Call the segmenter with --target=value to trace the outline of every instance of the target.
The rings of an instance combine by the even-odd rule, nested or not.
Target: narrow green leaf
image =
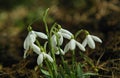
[[[43,69],[41,69],[41,72],[45,75],[46,75],[50,76],[49,72]]]
[[[77,72],[77,76],[78,78],[82,78],[83,76],[83,71],[80,63],[78,64],[77,65],[77,70],[76,68]]]
[[[88,72],[83,74],[85,76],[87,76],[98,75],[97,73],[92,73]]]

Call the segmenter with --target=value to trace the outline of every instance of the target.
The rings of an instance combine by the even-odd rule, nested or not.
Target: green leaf
[[[46,75],[50,76],[49,72],[43,69],[41,69],[41,72],[45,75]]]
[[[66,60],[64,63],[64,69],[67,75],[68,73],[70,76],[70,71],[71,71],[67,62]]]
[[[92,73],[88,72],[83,74],[85,76],[97,75],[99,74],[95,73]]]
[[[83,72],[80,62],[77,66],[77,70],[76,68],[77,72],[77,77],[79,78],[83,78]]]

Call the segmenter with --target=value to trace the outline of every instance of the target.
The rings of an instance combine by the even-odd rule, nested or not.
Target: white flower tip
[[[84,46],[80,43],[76,41],[76,43],[80,50],[85,51],[85,50]]]
[[[81,48],[82,51],[86,51],[86,49],[85,48]]]
[[[102,41],[99,37],[92,35],[91,36],[93,39],[94,40],[100,43],[102,43]]]
[[[99,42],[102,43],[102,40],[100,38]]]
[[[92,49],[95,49],[95,46],[88,46]]]

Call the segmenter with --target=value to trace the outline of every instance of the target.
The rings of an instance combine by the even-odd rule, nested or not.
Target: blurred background
[[[51,25],[55,22],[56,22],[61,25],[64,29],[65,28],[74,33],[79,30],[81,29],[85,29],[89,31],[90,33],[99,37],[103,40],[103,44],[102,45],[96,44],[99,46],[94,50],[88,50],[87,56],[88,55],[92,60],[93,58],[93,62],[96,62],[99,57],[102,56],[101,60],[99,65],[104,65],[101,67],[99,67],[100,71],[99,73],[103,75],[107,78],[118,78],[120,75],[120,0],[18,0],[0,0],[0,74],[1,72],[0,77],[5,78],[5,77],[10,78],[17,78],[15,74],[10,74],[4,75],[4,73],[12,71],[16,71],[16,66],[17,67],[19,68],[18,64],[19,65],[24,64],[23,56],[24,51],[23,46],[23,42],[28,33],[27,28],[28,24],[32,26],[34,30],[45,32],[44,25],[42,19],[43,14],[46,9],[50,7],[49,14],[47,20],[49,26],[51,27]],[[21,78],[25,76],[28,78],[33,78],[31,77],[37,78],[39,74],[35,74],[32,69],[31,63],[26,65],[28,65],[28,66],[26,71],[30,70],[30,73],[24,73],[23,75],[23,71],[21,72],[17,72],[20,77],[18,78]],[[27,75],[31,73],[32,77]],[[35,63],[34,65],[36,65],[36,61],[34,59]],[[118,60],[116,62],[115,58],[116,59]],[[22,77],[21,75],[22,72]]]

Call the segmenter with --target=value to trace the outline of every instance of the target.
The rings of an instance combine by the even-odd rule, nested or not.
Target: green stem
[[[36,41],[36,43],[39,47],[40,49],[41,47],[41,46],[38,40],[36,39],[35,43]]]
[[[76,59],[75,61],[75,51],[73,49],[72,54],[72,68],[74,72],[75,63]]]
[[[62,61],[63,66],[65,69],[65,61],[63,55],[60,54],[60,57]]]
[[[47,63],[49,62],[45,60],[45,62],[46,64],[51,77],[52,78],[54,78],[53,73],[51,69],[51,67],[49,63]]]
[[[49,9],[48,8],[45,12],[43,19],[43,20],[45,27],[48,38],[48,44],[51,55],[54,61],[53,64],[53,70],[55,77],[56,78],[57,76],[57,68],[56,61],[53,49],[51,43],[51,35],[48,29],[48,26],[46,21],[46,17]],[[52,69],[52,68],[51,67],[51,69]]]

